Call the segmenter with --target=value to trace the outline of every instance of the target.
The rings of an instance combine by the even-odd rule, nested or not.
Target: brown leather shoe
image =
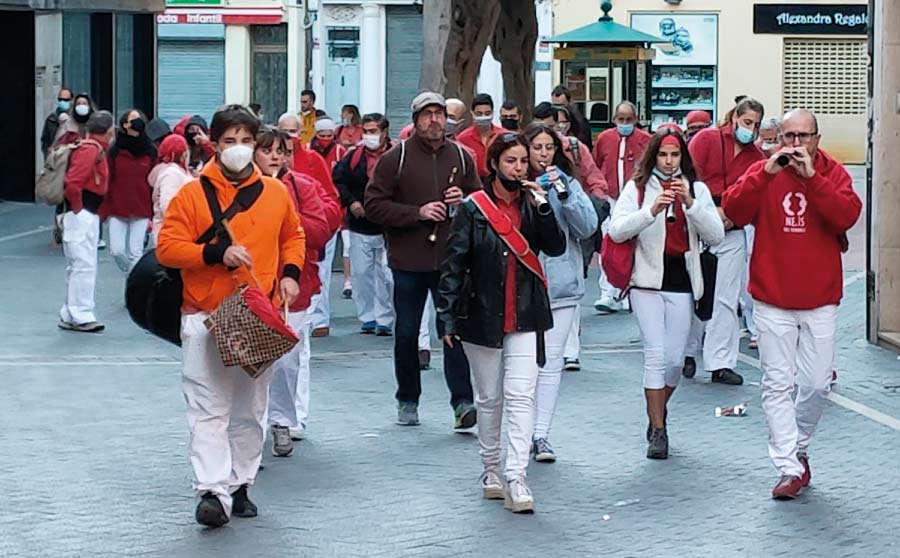
[[[315,328],[311,333],[311,337],[316,338],[326,337],[330,335],[330,329],[327,327],[321,327],[319,328]]]
[[[779,481],[773,489],[772,494],[772,498],[778,500],[792,500],[798,497],[803,487],[802,481],[799,477],[787,475],[783,475]]]

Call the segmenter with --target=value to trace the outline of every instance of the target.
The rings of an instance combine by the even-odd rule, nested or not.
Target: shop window
[[[262,119],[267,123],[274,124],[287,109],[287,24],[279,25],[259,25],[250,27],[252,50],[251,81],[252,84],[251,102],[261,105]]]
[[[818,114],[850,115],[865,114],[867,99],[867,57],[865,40],[845,39],[836,40],[816,39],[784,39],[784,72],[783,105],[786,110],[794,108],[806,108]]]

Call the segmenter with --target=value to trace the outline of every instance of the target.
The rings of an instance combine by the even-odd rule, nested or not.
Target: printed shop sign
[[[718,17],[714,14],[636,13],[631,15],[631,27],[642,32],[664,38],[672,46],[665,48],[657,48],[656,56],[653,62],[654,66],[667,65],[702,65],[713,66],[717,64],[718,41]]]
[[[802,5],[782,4],[754,4],[754,34],[804,34],[827,35],[866,35],[869,22],[867,5],[861,4],[838,5],[834,4],[806,4]]]
[[[283,11],[281,7],[267,8],[210,8],[198,7],[194,8],[170,6],[174,2],[181,2],[178,0],[169,0],[169,5],[163,13],[157,15],[157,24],[192,24],[261,25],[277,25],[283,22]]]

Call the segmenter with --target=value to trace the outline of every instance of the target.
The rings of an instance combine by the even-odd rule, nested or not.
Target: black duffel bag
[[[127,309],[132,320],[140,327],[163,339],[181,347],[180,331],[181,327],[181,309],[183,297],[183,284],[179,270],[162,266],[158,261],[154,250],[150,250],[143,255],[130,272],[126,282],[125,300]]]
[[[183,283],[179,270],[162,266],[157,259],[155,249],[145,253],[130,272],[126,282],[125,300],[127,309],[131,318],[138,326],[163,339],[181,347],[181,308],[183,300]],[[217,200],[214,187],[207,177],[201,177],[201,183],[210,212],[213,217],[213,224],[196,240],[196,244],[206,244],[218,236],[218,242],[230,243],[230,239],[221,226],[222,219],[230,219],[238,213],[250,208],[262,192],[263,186],[261,180],[240,189],[233,202],[223,213]]]

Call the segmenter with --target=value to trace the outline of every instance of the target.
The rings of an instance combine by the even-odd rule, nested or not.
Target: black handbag
[[[159,263],[154,249],[146,252],[132,269],[126,281],[125,300],[129,315],[136,325],[156,336],[181,347],[181,308],[183,301],[183,282],[179,270],[163,266]],[[261,181],[241,189],[230,206],[222,213],[215,195],[214,186],[203,176],[201,182],[213,220],[213,225],[196,240],[196,244],[206,244],[218,235],[220,242],[228,242],[227,236],[221,229],[221,220],[230,219],[239,212],[249,209],[262,192],[263,185]]]
[[[715,297],[715,292],[718,257],[707,248],[700,253],[700,261],[701,273],[704,287],[702,296],[695,304],[695,314],[700,321],[707,321],[711,319],[713,312]]]

